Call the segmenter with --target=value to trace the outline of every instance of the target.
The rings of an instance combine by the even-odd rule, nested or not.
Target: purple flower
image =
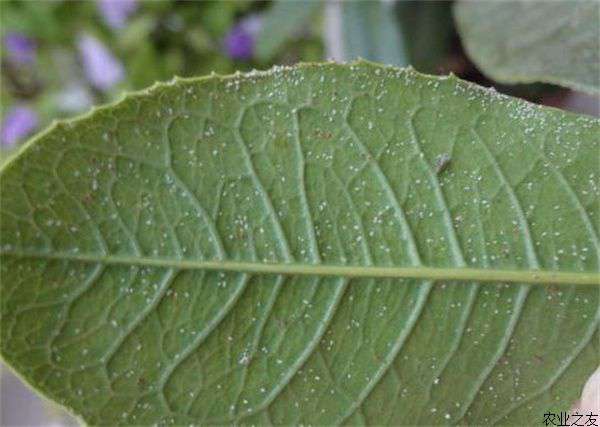
[[[18,106],[9,110],[2,123],[2,128],[0,132],[0,139],[3,146],[12,146],[25,137],[37,128],[39,122],[37,114],[30,108],[23,106]]]
[[[15,32],[10,32],[4,36],[4,45],[10,59],[15,62],[24,64],[33,62],[35,60],[36,50],[36,45],[33,39],[23,34]]]
[[[108,90],[118,83],[123,80],[125,72],[123,66],[101,41],[91,35],[83,34],[78,41],[78,48],[82,59],[82,63],[85,75],[92,85],[101,90]]]
[[[262,21],[260,17],[256,15],[251,15],[246,18],[238,22],[230,31],[226,36],[224,40],[224,46],[226,53],[230,58],[240,60],[250,60],[254,54],[255,40],[260,30],[262,23]]]
[[[137,0],[96,0],[97,7],[104,20],[108,26],[114,29],[120,29],[124,28],[130,15],[136,11],[137,7]]]

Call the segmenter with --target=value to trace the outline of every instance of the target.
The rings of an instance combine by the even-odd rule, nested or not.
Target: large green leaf
[[[430,77],[406,70],[360,62],[349,65],[306,65],[241,75],[182,80],[156,86],[75,121],[59,124],[35,139],[1,170],[1,354],[28,383],[93,424],[219,424],[353,424],[540,423],[545,410],[567,410],[598,361],[598,121],[502,96],[457,79]]]
[[[455,17],[462,40],[469,55],[486,74],[499,82],[512,83],[546,82],[594,93],[600,93],[600,3],[596,0],[518,1],[488,1],[460,0],[455,7]]]

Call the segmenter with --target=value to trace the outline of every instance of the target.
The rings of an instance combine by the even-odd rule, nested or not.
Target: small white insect
[[[436,158],[435,164],[435,168],[436,174],[439,174],[443,172],[449,165],[451,161],[451,158],[449,154],[445,153],[443,153]]]

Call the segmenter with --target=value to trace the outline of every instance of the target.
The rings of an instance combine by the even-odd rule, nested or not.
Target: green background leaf
[[[349,60],[360,58],[392,65],[403,66],[408,65],[403,39],[403,35],[397,20],[394,8],[394,3],[382,1],[347,1],[341,3],[342,20],[341,20],[343,40],[344,57]]]
[[[395,3],[397,24],[401,30],[408,59],[407,62],[420,72],[439,74],[440,68],[445,66],[451,51],[454,34],[454,23],[452,13],[452,3],[444,0],[440,1],[436,0],[421,1],[417,0],[405,0]]]
[[[594,93],[600,93],[600,3],[594,0],[522,1],[483,1],[461,0],[455,4],[455,17],[459,32],[468,54],[484,73],[499,82],[514,83],[546,82]]]
[[[323,2],[319,0],[281,0],[273,2],[270,8],[265,14],[263,24],[259,35],[256,42],[256,54],[259,59],[264,60],[269,60],[281,50],[285,43],[296,36],[307,26],[307,22],[323,7]]]
[[[525,424],[536,420],[549,410],[567,410],[598,363],[598,120],[535,106],[452,78],[439,78],[362,62],[349,65],[308,65],[240,75],[183,80],[157,86],[77,120],[57,125],[37,138],[3,167],[0,177],[1,287],[1,350],[3,358],[30,384],[93,424],[197,423],[294,424]]]

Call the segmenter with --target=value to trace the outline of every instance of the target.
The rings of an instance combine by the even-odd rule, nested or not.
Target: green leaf
[[[315,16],[316,12],[323,7],[323,2],[319,0],[276,0],[264,15],[264,21],[256,43],[256,55],[260,60],[267,61],[277,54],[285,44],[300,32],[311,18]]]
[[[343,45],[345,58],[350,60],[360,58],[392,65],[403,66],[408,65],[405,52],[403,39],[399,24],[395,18],[394,3],[387,1],[353,1],[341,2],[342,16]]]
[[[503,83],[520,83],[545,82],[594,93],[600,93],[600,4],[595,0],[562,0],[546,2],[511,1],[505,2],[461,0],[455,4],[455,19],[464,45],[469,55],[482,71],[492,78]]]
[[[527,424],[549,410],[567,410],[599,361],[598,120],[526,103],[459,80],[426,76],[411,71],[361,62],[348,65],[310,64],[231,76],[182,80],[161,84],[76,120],[59,124],[37,137],[1,170],[1,350],[3,358],[30,384],[92,424],[442,424]]]
[[[447,68],[448,59],[452,46],[455,31],[452,13],[452,3],[447,1],[431,0],[427,1],[413,0],[406,0],[396,3],[397,17],[404,39],[410,41],[406,46],[408,62],[418,70],[422,72],[439,74],[441,68]]]

